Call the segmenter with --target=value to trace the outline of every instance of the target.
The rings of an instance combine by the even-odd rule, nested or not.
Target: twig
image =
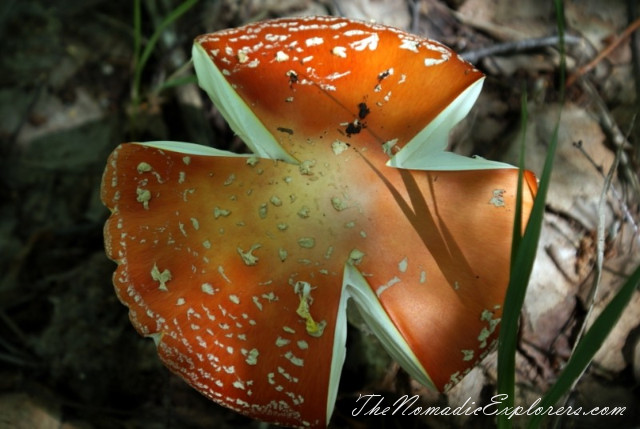
[[[566,84],[566,88],[574,84],[577,79],[593,69],[600,61],[606,57],[636,30],[640,27],[640,18],[638,18],[627,27],[624,32],[605,48],[591,61],[587,64],[581,67],[568,78]]]
[[[598,217],[598,222],[596,230],[596,254],[595,273],[587,302],[589,303],[587,313],[584,318],[572,350],[572,355],[574,354],[578,345],[585,334],[587,329],[587,324],[593,312],[601,283],[604,262],[605,240],[605,217],[604,210],[607,199],[607,195],[612,186],[613,177],[618,166],[622,152],[622,145],[617,148],[614,160],[606,176],[602,191],[599,198],[597,211]],[[580,376],[576,378],[572,384],[570,391],[574,392],[577,384],[587,369],[589,365],[584,367]],[[565,398],[564,405],[566,405],[571,396],[570,395]],[[602,169],[595,168],[602,174]]]
[[[588,94],[593,101],[593,105],[595,108],[593,113],[597,116],[603,129],[610,137],[611,141],[615,147],[622,146],[626,149],[631,147],[628,140],[619,128],[609,112],[608,108],[591,82],[587,79],[581,79],[579,82],[584,92]],[[637,175],[634,174],[630,159],[626,152],[622,152],[620,162],[624,168],[625,178],[636,192],[640,192],[640,181]]]
[[[610,184],[609,188],[614,197],[619,202],[624,219],[630,224],[636,238],[640,242],[640,230],[627,205],[618,191],[616,187],[612,184]],[[602,166],[598,165],[588,153],[584,149],[581,141],[572,143],[585,157],[602,177],[605,178]],[[620,156],[616,155],[619,162]],[[617,150],[620,151],[621,147]]]
[[[559,41],[559,36],[549,36],[547,37],[526,39],[502,43],[475,50],[462,53],[461,57],[467,61],[474,63],[485,57],[497,55],[504,55],[523,52],[548,47],[554,47],[558,45]],[[565,35],[564,40],[566,44],[577,44],[583,42],[583,38],[570,35]]]

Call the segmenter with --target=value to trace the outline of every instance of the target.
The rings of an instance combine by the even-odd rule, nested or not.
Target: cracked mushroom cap
[[[440,44],[395,29],[340,18],[316,17],[268,21],[198,37],[192,53],[200,84],[255,155],[239,155],[187,143],[164,142],[123,144],[112,153],[103,178],[102,199],[112,212],[104,230],[107,254],[119,264],[113,279],[120,300],[129,307],[131,321],[141,334],[155,339],[163,363],[212,400],[257,419],[288,426],[325,427],[332,413],[345,351],[347,299],[353,298],[363,317],[391,355],[419,382],[444,391],[453,385],[488,353],[496,339],[509,272],[511,240],[518,170],[504,164],[444,152],[448,130],[466,114],[480,90],[483,75]],[[524,212],[527,217],[536,188],[535,176],[525,173]]]

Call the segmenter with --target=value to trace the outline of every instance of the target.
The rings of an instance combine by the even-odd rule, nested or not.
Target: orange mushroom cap
[[[243,156],[191,144],[166,142],[121,145],[111,154],[102,183],[102,200],[113,211],[104,229],[107,254],[119,264],[113,279],[120,300],[129,307],[132,322],[140,334],[154,338],[164,363],[207,397],[251,417],[288,426],[321,427],[327,424],[332,412],[345,351],[346,299],[352,298],[380,341],[409,373],[424,384],[446,391],[488,353],[496,338],[507,283],[518,171],[503,164],[443,152],[448,131],[469,110],[481,85],[482,74],[440,44],[390,28],[341,18],[314,17],[268,21],[199,37],[194,44],[194,62],[200,82],[233,127],[258,156]],[[527,218],[536,188],[535,176],[526,172],[523,209]]]

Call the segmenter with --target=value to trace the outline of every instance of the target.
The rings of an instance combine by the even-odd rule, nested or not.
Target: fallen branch
[[[597,64],[605,58],[625,40],[630,37],[633,32],[640,28],[640,18],[638,18],[629,25],[621,35],[617,37],[614,41],[605,48],[591,61],[587,64],[581,67],[568,78],[566,83],[566,87],[569,87],[574,84],[576,80],[597,66]]]

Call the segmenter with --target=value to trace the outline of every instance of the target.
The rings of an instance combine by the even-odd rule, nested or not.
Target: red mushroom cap
[[[141,334],[154,338],[164,364],[209,398],[252,417],[288,426],[323,427],[331,416],[344,356],[347,299],[351,297],[387,350],[420,382],[442,390],[450,387],[487,354],[495,340],[509,274],[510,249],[518,171],[501,164],[444,153],[442,141],[453,124],[467,112],[483,76],[441,45],[386,27],[337,18],[316,17],[268,21],[197,38],[193,56],[200,82],[240,136],[263,158],[236,155],[196,145],[165,142],[120,145],[111,156],[103,178],[102,199],[113,212],[104,229],[107,254],[119,264],[113,279],[120,300],[129,307],[131,320]],[[526,172],[524,211],[527,218],[536,188],[535,177]],[[430,156],[447,164],[432,166]],[[416,163],[431,171],[415,170]],[[398,159],[407,150],[412,155]]]

